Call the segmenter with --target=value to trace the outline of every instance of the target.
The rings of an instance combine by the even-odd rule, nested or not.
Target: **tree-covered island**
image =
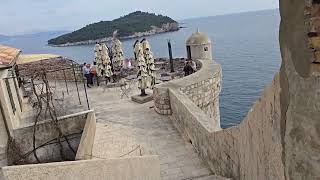
[[[176,21],[169,17],[146,12],[137,11],[111,21],[102,21],[88,25],[80,29],[70,33],[62,35],[56,38],[49,40],[48,43],[49,45],[58,46],[67,46],[76,45],[91,44],[97,42],[105,42],[111,40],[114,31],[118,30],[118,36],[122,39],[128,39],[138,37],[151,35],[166,32],[179,30],[179,25]]]

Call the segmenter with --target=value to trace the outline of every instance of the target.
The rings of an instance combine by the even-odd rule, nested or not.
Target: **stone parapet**
[[[33,135],[34,128],[36,129],[35,140],[36,147],[41,147],[36,149],[37,156],[40,162],[56,162],[64,160],[61,156],[60,151],[60,146],[54,143],[58,133],[56,128],[52,120],[45,120],[40,122],[34,127],[34,123],[26,124],[25,126],[17,128],[13,130],[13,135],[15,138],[14,149],[12,146],[9,150],[8,159],[8,165],[17,164],[29,164],[38,163],[33,153],[28,154],[33,151]],[[61,138],[61,144],[63,148],[63,153],[68,160],[73,160],[75,156],[75,152],[72,150],[77,151],[82,135],[84,140],[86,136],[94,136],[95,130],[89,134],[83,134],[83,132],[86,122],[91,120],[95,123],[95,117],[88,119],[88,115],[93,115],[94,112],[91,109],[90,111],[86,111],[61,117],[58,117],[58,124],[62,132],[65,136],[65,138]],[[87,146],[91,146],[89,144],[90,140],[88,140]],[[68,137],[68,143],[64,140]],[[23,154],[25,158],[20,159]],[[85,149],[83,146],[81,148]],[[84,133],[88,133],[87,131]],[[71,150],[70,145],[72,148]]]
[[[219,106],[219,95],[221,91],[221,70],[212,77],[209,77],[209,78],[203,81],[195,82],[194,84],[184,87],[180,88],[181,92],[182,92],[189,97],[189,99],[193,101],[197,106],[212,118],[216,119],[214,118],[220,119]]]
[[[279,78],[278,74],[271,85],[267,87],[262,96],[255,104],[241,124],[232,128],[221,130],[220,126],[219,103],[219,94],[221,90],[221,66],[211,61],[200,61],[203,67],[199,71],[187,77],[159,85],[154,89],[155,103],[155,109],[159,114],[159,108],[162,108],[160,101],[166,99],[166,104],[168,104],[172,113],[170,117],[176,127],[188,142],[192,144],[200,156],[209,166],[212,172],[215,174],[234,179],[284,179],[283,164],[281,159],[282,155],[282,149],[280,139],[280,120],[281,115],[279,102],[280,94]]]
[[[153,91],[154,102],[155,106],[154,108],[156,112],[162,115],[170,115],[172,114],[170,102],[169,93],[167,88],[163,88],[159,87],[160,88],[155,88]]]
[[[36,164],[20,166],[8,166],[3,168],[0,172],[0,179],[9,180],[79,180],[100,180],[104,179],[113,180],[123,180],[127,179],[134,180],[160,180],[160,164],[158,156],[141,156],[139,157],[120,158],[114,159],[97,159],[77,161],[61,162],[50,163],[44,164]]]
[[[220,123],[219,100],[219,95],[221,91],[221,67],[213,61],[203,60],[199,60],[197,63],[200,65],[201,69],[195,73],[189,76],[156,86],[153,92],[154,93],[155,111],[160,114],[165,115],[171,115],[172,112],[169,94],[169,89],[176,91],[183,94],[185,98],[190,99],[191,103],[201,110],[210,117],[211,121],[220,128]]]

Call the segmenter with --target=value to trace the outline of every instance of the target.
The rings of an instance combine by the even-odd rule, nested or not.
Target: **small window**
[[[208,51],[208,47],[204,47],[204,51]]]
[[[191,59],[191,47],[189,46],[187,46],[187,58],[190,59]]]

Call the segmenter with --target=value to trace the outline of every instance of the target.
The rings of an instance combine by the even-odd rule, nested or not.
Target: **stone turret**
[[[186,43],[187,53],[188,59],[197,60],[197,59],[201,59],[206,60],[204,59],[212,60],[212,44],[210,38],[205,34],[201,32],[198,31],[194,33],[187,39]]]

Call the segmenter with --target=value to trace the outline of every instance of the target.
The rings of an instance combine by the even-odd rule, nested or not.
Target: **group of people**
[[[90,88],[94,85],[93,81],[95,78],[99,87],[99,77],[106,78],[106,83],[113,79],[114,83],[119,77],[114,76],[119,76],[124,65],[124,58],[120,40],[116,38],[116,33],[115,31],[112,41],[112,45],[110,49],[103,43],[96,43],[94,50],[95,54],[95,59],[93,65],[84,63],[82,68],[83,74],[87,81],[87,87]],[[139,87],[142,91],[143,96],[144,94],[144,90],[148,88],[152,89],[155,84],[155,68],[153,55],[151,51],[151,47],[149,43],[145,38],[141,41],[137,40],[134,45],[134,53],[138,72],[137,76],[139,81]],[[187,60],[184,67],[185,77],[197,71],[196,63],[191,60]]]

